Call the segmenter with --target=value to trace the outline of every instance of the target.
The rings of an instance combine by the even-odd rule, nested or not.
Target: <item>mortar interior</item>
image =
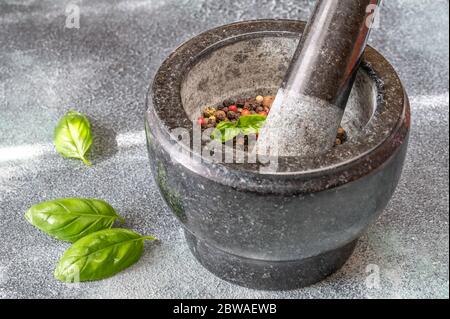
[[[275,95],[283,79],[298,43],[298,37],[280,37],[268,35],[256,38],[244,39],[225,45],[219,44],[215,47],[208,50],[198,57],[183,79],[181,87],[181,100],[185,111],[190,120],[195,121],[201,114],[201,110],[206,106],[214,106],[220,104],[224,99],[253,97],[257,95]],[[358,73],[341,125],[347,132],[350,139],[358,135],[370,120],[377,105],[377,99],[378,91],[376,83],[362,67]]]
[[[219,104],[225,98],[250,97],[256,94],[275,94],[305,26],[305,22],[286,20],[259,20],[240,22],[212,29],[189,40],[174,51],[164,62],[158,71],[153,82],[148,101],[149,110],[148,115],[150,127],[161,129],[160,141],[166,141],[164,134],[172,141],[180,140],[179,129],[183,130],[191,136],[191,142],[195,138],[193,125],[202,107]],[[290,157],[280,157],[276,159],[278,166],[276,171],[262,172],[260,163],[217,163],[220,169],[211,168],[210,172],[232,172],[248,176],[257,180],[264,175],[270,175],[276,179],[281,175],[300,178],[341,171],[368,161],[380,164],[389,153],[385,153],[384,145],[391,147],[391,137],[398,129],[400,124],[408,115],[407,99],[399,78],[393,68],[385,58],[368,45],[364,54],[361,70],[351,96],[342,124],[351,137],[346,143],[332,148],[322,156],[308,158]],[[177,157],[189,155],[182,163],[194,170],[199,170],[198,159],[206,163],[211,161],[200,154],[201,150],[184,143],[169,143],[164,146],[172,155]],[[191,162],[189,158],[198,158]]]

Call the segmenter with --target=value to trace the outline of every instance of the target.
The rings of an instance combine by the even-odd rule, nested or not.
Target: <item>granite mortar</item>
[[[334,148],[333,153],[343,154],[341,149],[348,149],[344,158],[335,157],[331,165],[325,157],[319,159],[319,165],[299,169],[298,158],[284,157],[290,172],[283,167],[269,173],[262,173],[243,166],[238,168],[224,163],[205,160],[189,143],[195,138],[192,117],[202,109],[205,96],[214,96],[214,92],[221,92],[218,97],[236,95],[248,90],[267,91],[280,85],[279,81],[293,53],[291,49],[306,25],[302,22],[287,20],[261,20],[241,22],[216,28],[198,35],[175,50],[162,65],[156,75],[147,99],[148,107],[146,126],[148,147],[153,175],[164,199],[183,225],[191,251],[205,267],[223,279],[248,287],[262,289],[294,289],[314,283],[326,277],[341,267],[351,254],[357,240],[385,208],[398,183],[406,153],[410,124],[409,103],[399,79],[389,63],[371,47],[364,55],[365,64],[370,67],[370,75],[377,78],[374,83],[383,83],[383,87],[365,86],[371,92],[359,95],[366,97],[382,95],[382,99],[361,99],[357,108],[369,108],[370,119],[353,133],[354,142]],[[182,127],[190,138],[188,143],[181,144],[173,130],[179,131]],[[261,52],[260,48],[270,47],[281,39],[281,46],[272,54]],[[270,66],[277,71],[273,77],[262,76]],[[234,82],[227,81],[227,70],[231,70]],[[251,79],[245,69],[253,69]]]

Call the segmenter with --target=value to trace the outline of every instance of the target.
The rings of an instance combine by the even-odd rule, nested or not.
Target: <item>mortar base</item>
[[[224,251],[213,247],[203,241],[199,240],[189,232],[185,230],[185,235],[189,248],[198,261],[208,270],[220,278],[229,282],[252,289],[269,290],[288,290],[301,288],[319,282],[336,271],[341,268],[352,254],[358,240],[356,240],[340,248],[312,257],[304,259],[288,261],[270,261],[246,258],[224,252]]]

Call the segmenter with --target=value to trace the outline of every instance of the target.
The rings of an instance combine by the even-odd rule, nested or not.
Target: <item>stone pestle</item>
[[[379,4],[379,0],[318,0],[296,50],[293,58],[267,118],[264,126],[260,131],[257,145],[259,154],[274,156],[286,156],[309,157],[317,156],[326,152],[334,145],[336,134],[343,116],[347,102],[367,41],[375,10]]]

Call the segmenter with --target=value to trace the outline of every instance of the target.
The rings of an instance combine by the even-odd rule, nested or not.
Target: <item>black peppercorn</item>
[[[223,105],[224,107],[228,107],[235,104],[233,100],[229,99],[227,99],[223,101]]]
[[[222,110],[218,111],[216,111],[214,115],[215,116],[217,120],[221,121],[225,120],[226,116],[226,113]]]
[[[227,116],[230,120],[232,120],[236,119],[236,113],[232,111],[228,111]]]
[[[236,104],[238,107],[242,107],[241,108],[245,105],[246,101],[245,99],[240,99],[236,101]]]

